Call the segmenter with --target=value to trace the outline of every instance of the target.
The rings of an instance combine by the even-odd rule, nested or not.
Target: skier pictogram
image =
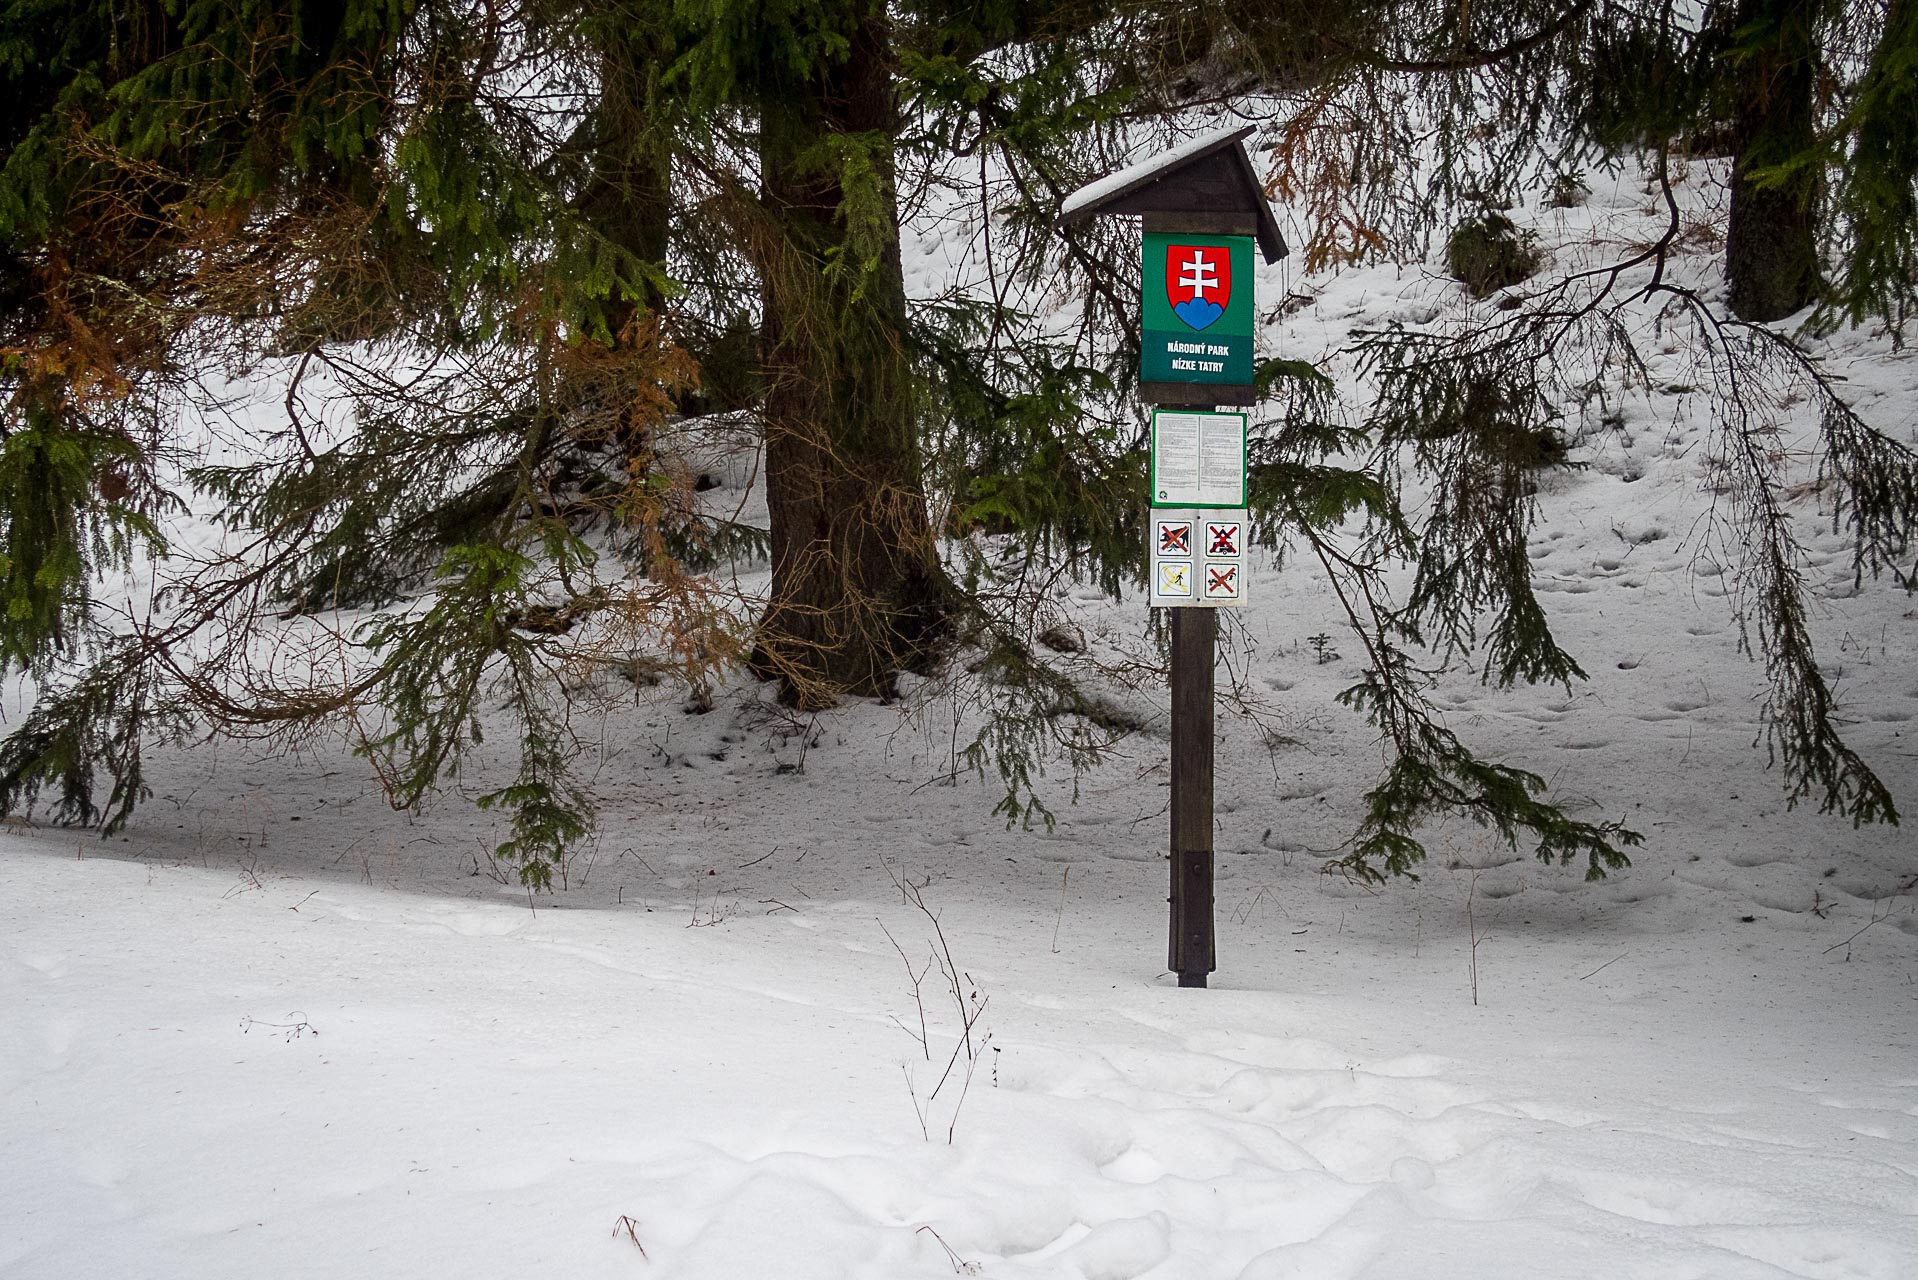
[[[1160,522],[1158,526],[1158,553],[1163,556],[1189,556],[1191,552],[1191,523],[1184,521],[1179,522]]]
[[[1193,330],[1205,330],[1223,315],[1232,293],[1230,250],[1221,246],[1195,246],[1173,244],[1166,249],[1166,283],[1168,300],[1175,315]]]
[[[1159,563],[1158,568],[1158,594],[1165,596],[1177,596],[1188,597],[1192,594],[1191,585],[1192,566],[1188,564],[1172,563]]]
[[[1207,565],[1206,570],[1205,597],[1211,599],[1236,599],[1238,595],[1238,575],[1239,567],[1235,565],[1221,566]]]
[[[1212,522],[1207,524],[1207,555],[1215,557],[1236,557],[1240,554],[1239,549],[1240,525],[1236,522]]]

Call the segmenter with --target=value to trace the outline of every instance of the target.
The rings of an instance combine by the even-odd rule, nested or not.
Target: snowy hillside
[[[1709,419],[1687,356],[1644,316],[1650,379],[1567,411],[1577,467],[1544,477],[1534,579],[1588,683],[1498,693],[1461,668],[1440,692],[1452,727],[1484,753],[1542,772],[1579,816],[1623,820],[1647,837],[1631,868],[1599,882],[1513,854],[1473,826],[1433,830],[1423,880],[1372,890],[1324,873],[1380,764],[1372,729],[1331,700],[1358,673],[1331,594],[1308,565],[1260,563],[1220,672],[1261,714],[1221,717],[1217,809],[1219,968],[1210,991],[1177,990],[1164,966],[1167,750],[1163,691],[1112,689],[1115,704],[1144,723],[1097,772],[1048,778],[1054,832],[1004,831],[991,787],[953,768],[966,710],[936,696],[796,718],[742,679],[694,715],[662,686],[593,727],[602,828],[553,895],[531,898],[489,860],[494,821],[455,794],[421,818],[392,813],[363,761],[327,743],[275,757],[223,743],[161,753],[148,768],[155,796],[121,839],[23,822],[0,837],[0,1277],[658,1276],[662,1280],[1033,1278],[1535,1280],[1551,1277],[1902,1280],[1918,1275],[1918,849],[1910,833],[1791,810],[1757,740],[1765,673],[1739,647],[1737,548],[1718,509]],[[1854,574],[1808,462],[1792,490],[1822,652],[1852,738],[1908,815],[1918,814],[1918,598]],[[1436,269],[1378,267],[1307,279],[1284,265],[1260,273],[1267,350],[1322,362],[1356,406],[1366,392],[1340,351],[1360,328],[1437,322],[1468,302]],[[1642,182],[1628,173],[1574,209],[1517,211],[1565,271],[1657,233]],[[1918,445],[1918,355],[1859,331],[1820,348],[1874,426]],[[1063,607],[1096,648],[1144,653],[1145,608],[1076,589]],[[1681,268],[1703,286],[1716,279],[1708,208]],[[743,465],[715,497],[754,505]]]

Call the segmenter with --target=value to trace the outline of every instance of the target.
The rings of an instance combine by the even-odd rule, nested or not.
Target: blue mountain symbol
[[[1218,320],[1223,313],[1223,307],[1218,304],[1199,297],[1194,297],[1182,303],[1176,304],[1172,309],[1181,320],[1194,330],[1203,330]]]

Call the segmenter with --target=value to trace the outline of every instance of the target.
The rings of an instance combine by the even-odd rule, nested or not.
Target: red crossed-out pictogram
[[[1190,523],[1160,523],[1159,528],[1159,551],[1161,555],[1189,555],[1191,527]]]
[[[1236,580],[1238,566],[1227,566],[1223,567],[1207,566],[1207,576],[1206,595],[1211,596],[1237,596]]]
[[[1215,556],[1238,556],[1239,528],[1238,523],[1208,523],[1208,554]]]

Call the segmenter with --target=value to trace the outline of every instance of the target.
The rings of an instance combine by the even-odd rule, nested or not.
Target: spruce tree
[[[1726,249],[1727,305],[1741,319],[1760,322],[1780,320],[1814,303],[1822,295],[1817,230],[1823,173],[1818,165],[1800,165],[1781,172],[1778,167],[1816,148],[1815,82],[1820,66],[1819,21],[1830,6],[1820,0],[1743,0],[1725,19],[1731,26],[1723,51],[1731,116],[1732,169]]]
[[[750,2],[713,6],[677,69],[693,99],[756,113],[760,199],[745,216],[748,251],[760,283],[761,410],[773,577],[771,597],[756,634],[753,665],[803,707],[826,707],[843,694],[884,695],[900,670],[924,665],[946,624],[950,606],[929,520],[919,443],[920,420],[910,368],[894,157],[899,121],[889,6],[869,0],[788,8]]]

